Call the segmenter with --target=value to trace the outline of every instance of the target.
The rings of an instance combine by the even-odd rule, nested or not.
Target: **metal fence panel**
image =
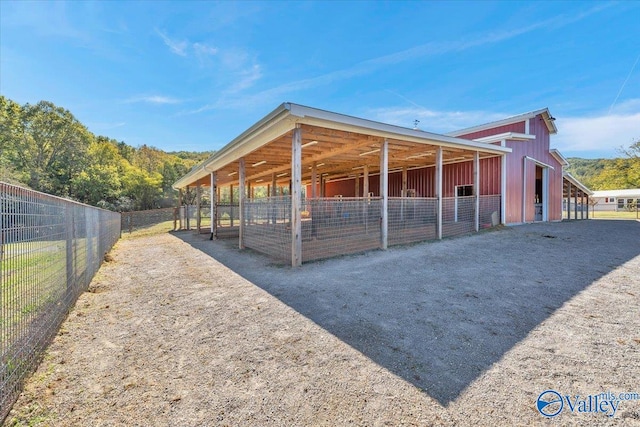
[[[479,205],[479,223],[480,229],[490,228],[499,225],[501,222],[501,195],[486,195],[480,196]]]
[[[305,200],[303,208],[302,235],[302,254],[303,262],[347,254],[362,252],[380,247],[381,198],[319,198]]]
[[[389,198],[388,209],[388,241],[389,245],[405,244],[435,239],[437,236],[436,230],[437,218],[437,198],[395,198]]]
[[[121,228],[123,232],[131,232],[166,222],[170,222],[173,221],[173,227],[175,230],[178,217],[178,212],[176,212],[176,208],[163,208],[158,209],[139,211],[123,212],[121,215]],[[195,218],[196,207],[190,205],[192,217]],[[195,226],[196,222],[193,218],[191,226]],[[183,217],[184,206],[181,212],[181,220]]]
[[[0,421],[4,419],[20,392],[24,379],[37,365],[47,345],[57,332],[68,311],[81,293],[85,291],[107,253],[120,237],[120,214],[103,210],[0,182],[0,206],[1,228],[0,253]]]
[[[291,207],[291,197],[284,197],[271,197],[256,199],[245,199],[244,204],[244,241],[245,247],[256,250],[284,262],[291,263],[291,229],[290,225]],[[229,207],[238,210],[234,206]]]

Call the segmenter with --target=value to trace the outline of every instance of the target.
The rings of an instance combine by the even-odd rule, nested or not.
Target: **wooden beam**
[[[355,179],[355,197],[360,197],[359,174],[356,174]]]
[[[475,232],[479,232],[479,228],[480,192],[479,178],[480,176],[480,168],[479,153],[477,150],[474,154],[473,165],[473,192],[475,196],[474,223]]]
[[[245,220],[244,215],[245,191],[245,174],[246,176],[245,167],[245,159],[242,157],[239,161],[239,168],[238,172],[239,176],[239,249],[245,249],[244,240],[244,230],[245,226],[244,221]]]
[[[301,212],[301,175],[302,165],[301,130],[298,126],[293,132],[291,156],[291,174],[292,178],[291,185],[291,260],[292,267],[296,267],[302,265],[302,235]]]
[[[442,240],[443,232],[442,220],[443,206],[442,207],[443,200],[443,196],[442,192],[443,188],[443,181],[442,174],[443,170],[442,163],[442,147],[438,147],[436,151],[436,167],[435,171],[436,175],[435,180],[435,190],[437,201],[437,225],[436,223],[437,231],[437,238]]]
[[[381,249],[386,250],[388,246],[388,141],[385,139],[381,145],[380,154],[380,183],[381,211]]]

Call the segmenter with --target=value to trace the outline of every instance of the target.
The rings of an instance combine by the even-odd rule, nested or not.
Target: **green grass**
[[[619,212],[607,211],[597,211],[593,212],[590,212],[590,218],[597,219],[640,219],[640,213],[634,212],[623,211]]]

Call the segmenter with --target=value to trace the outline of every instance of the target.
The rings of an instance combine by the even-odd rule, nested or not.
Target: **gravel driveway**
[[[231,425],[546,425],[551,423],[536,410],[536,400],[542,391],[555,389],[576,405],[576,396],[640,391],[640,222],[591,220],[512,227],[439,242],[400,247],[306,264],[297,269],[277,265],[258,253],[237,250],[232,241],[210,241],[186,232],[120,241],[86,293],[80,299],[7,420],[7,425],[149,425],[172,426]],[[615,414],[572,412],[567,404],[553,422],[562,425],[640,425],[640,400],[619,401]]]

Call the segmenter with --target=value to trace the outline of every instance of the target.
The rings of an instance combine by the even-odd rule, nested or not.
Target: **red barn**
[[[390,125],[286,102],[175,183],[174,188],[196,187],[199,201],[202,186],[209,186],[211,203],[211,238],[225,231],[238,238],[240,248],[249,247],[295,265],[304,261],[377,248],[468,233],[500,224],[515,224],[537,221],[558,221],[562,219],[563,198],[588,196],[589,190],[563,171],[566,161],[557,150],[550,149],[550,136],[558,132],[548,108],[443,135]]]

